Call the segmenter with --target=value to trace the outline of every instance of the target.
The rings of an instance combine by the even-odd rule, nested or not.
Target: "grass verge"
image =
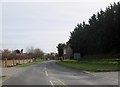
[[[18,65],[16,66],[19,67],[26,67],[31,65],[40,63],[41,62],[48,61],[44,59],[37,59],[33,61],[34,62],[24,64]]]
[[[0,76],[0,78],[5,78],[7,76]]]
[[[107,60],[103,59],[105,60],[97,60],[93,59],[95,60],[80,60],[82,61],[74,60],[65,60],[57,62],[59,64],[63,66],[78,70],[86,71],[97,72],[101,72],[116,71],[120,71],[120,68],[118,66],[118,62],[113,60],[114,59],[109,60],[111,59]]]

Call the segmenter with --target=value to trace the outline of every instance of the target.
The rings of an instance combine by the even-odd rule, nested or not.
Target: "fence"
[[[4,59],[6,60],[0,60],[0,67],[4,68],[5,67],[9,67],[16,66],[16,65],[28,63],[33,62],[33,59],[26,59],[20,60],[16,60],[12,59],[14,60],[10,60]]]

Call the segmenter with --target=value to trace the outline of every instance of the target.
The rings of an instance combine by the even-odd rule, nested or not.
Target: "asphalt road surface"
[[[3,85],[49,85],[51,87],[56,87],[61,85],[63,87],[67,87],[71,85],[97,85],[95,86],[101,85],[105,85],[105,87],[107,87],[108,84],[108,87],[110,87],[110,85],[118,85],[114,82],[112,82],[107,79],[96,76],[86,73],[75,70],[69,69],[61,66],[57,64],[56,64],[54,60],[49,60],[51,61],[48,61],[34,65],[29,67],[21,73],[16,75],[15,75],[7,80],[3,82]]]

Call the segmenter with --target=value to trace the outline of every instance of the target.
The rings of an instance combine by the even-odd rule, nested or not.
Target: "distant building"
[[[63,50],[64,55],[64,59],[70,59],[70,58],[72,55],[72,50],[70,46],[70,44],[66,44]]]

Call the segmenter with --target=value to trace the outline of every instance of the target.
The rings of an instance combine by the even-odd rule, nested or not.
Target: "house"
[[[64,48],[63,49],[64,59],[70,59],[70,58],[72,55],[72,50],[70,46],[70,44],[66,44]]]

